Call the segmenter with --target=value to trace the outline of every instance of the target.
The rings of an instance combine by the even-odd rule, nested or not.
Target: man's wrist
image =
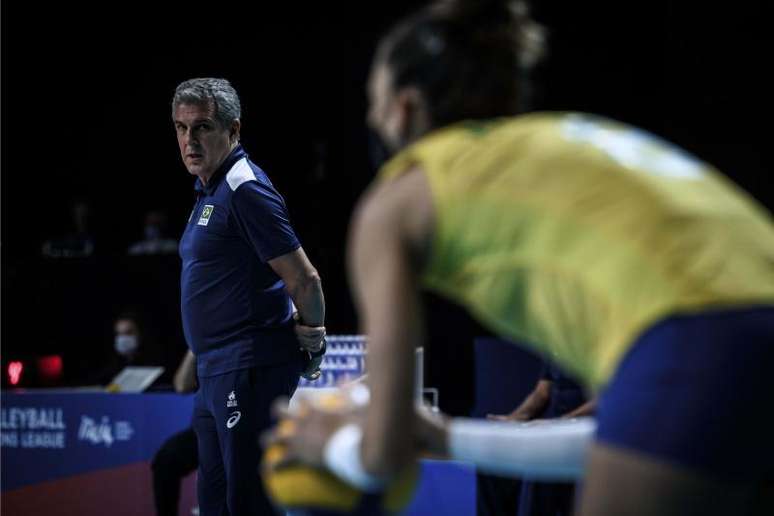
[[[293,320],[299,325],[304,326],[315,328],[323,327],[325,322],[317,323],[312,323],[305,321],[299,312],[294,312],[293,316]]]

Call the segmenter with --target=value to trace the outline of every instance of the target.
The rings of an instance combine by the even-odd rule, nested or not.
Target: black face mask
[[[392,153],[381,136],[371,128],[367,129],[368,150],[369,160],[371,167],[371,171],[372,177],[376,175],[381,167],[392,157]]]

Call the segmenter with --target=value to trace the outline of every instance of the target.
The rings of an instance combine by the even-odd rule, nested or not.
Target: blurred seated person
[[[106,386],[127,366],[163,366],[163,362],[160,356],[161,351],[150,327],[144,315],[137,311],[126,311],[119,314],[113,324],[114,336],[111,350],[108,357],[97,370],[88,375],[84,384]],[[157,378],[149,388],[170,383],[169,376],[166,372]]]
[[[568,516],[573,514],[575,487],[570,483],[549,483],[487,475],[478,473],[477,478],[477,512],[479,516],[497,515],[540,516],[544,515],[559,516]],[[565,418],[588,416],[594,414],[596,399],[587,399],[582,387],[566,376],[557,367],[545,362],[540,377],[533,390],[518,407],[508,414],[502,415],[488,415],[488,419],[504,421],[526,422],[538,419]]]
[[[89,221],[91,209],[87,201],[80,199],[75,199],[70,202],[69,207],[72,225],[69,231],[61,236],[45,241],[42,246],[42,255],[55,258],[68,258],[87,257],[92,255],[94,251],[94,240],[89,228]]]
[[[545,362],[539,379],[532,392],[525,398],[523,402],[510,413],[505,415],[488,415],[488,419],[506,421],[528,421],[540,418],[569,418],[593,415],[596,404],[596,399],[586,399],[586,395],[580,385],[566,376],[557,368]]]
[[[192,426],[189,427],[167,439],[155,455],[151,464],[152,469],[154,500],[157,516],[177,516],[182,479],[198,468],[198,450],[196,436]],[[189,349],[186,353],[175,374],[173,383],[176,393],[187,393],[194,392],[197,387],[195,358]]]
[[[178,251],[178,242],[176,239],[169,237],[167,224],[168,220],[166,214],[160,211],[150,211],[145,215],[144,239],[134,243],[129,247],[127,251],[129,255],[147,255],[176,254]]]

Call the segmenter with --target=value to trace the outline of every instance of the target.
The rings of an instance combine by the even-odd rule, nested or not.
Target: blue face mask
[[[138,340],[137,336],[131,335],[116,335],[115,340],[115,350],[118,354],[123,355],[129,355],[136,351],[138,346]]]

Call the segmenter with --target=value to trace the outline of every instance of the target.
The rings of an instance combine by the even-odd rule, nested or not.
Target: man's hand
[[[525,411],[521,411],[517,409],[508,414],[502,415],[488,414],[486,419],[497,421],[516,421],[521,422],[530,421],[533,416]]]
[[[303,324],[300,320],[298,313],[296,312],[294,316],[295,323],[294,330],[301,349],[313,353],[319,352],[322,347],[324,338],[326,334],[326,328],[323,326],[308,326]]]
[[[595,396],[590,399],[580,406],[573,410],[561,416],[562,419],[569,419],[588,416],[593,416],[596,411],[597,398]]]
[[[552,380],[541,378],[538,382],[533,390],[517,408],[507,415],[487,415],[487,419],[499,421],[514,421],[521,422],[530,421],[541,415],[548,405],[551,397]]]
[[[301,374],[302,377],[308,380],[313,381],[317,380],[321,375],[321,366],[324,356],[327,351],[327,345],[324,337],[320,349],[316,352],[305,352],[308,358],[304,360],[304,365]]]

